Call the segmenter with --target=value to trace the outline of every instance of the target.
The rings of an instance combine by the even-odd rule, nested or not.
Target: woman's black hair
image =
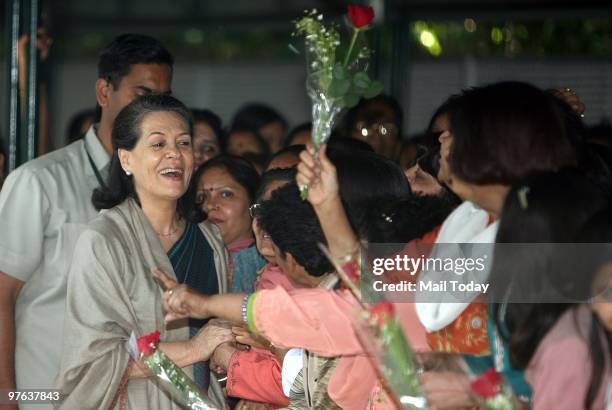
[[[216,114],[210,110],[206,109],[194,109],[196,108],[190,110],[194,121],[194,126],[198,123],[202,122],[208,125],[216,135],[217,139],[221,152],[224,152],[225,146],[225,135],[223,127],[221,118]]]
[[[214,168],[219,168],[224,170],[239,184],[246,190],[251,205],[255,200],[260,181],[260,177],[257,171],[249,161],[244,158],[227,154],[222,155],[212,158],[205,162],[197,169],[192,178],[189,189],[184,196],[187,207],[187,219],[192,222],[198,223],[206,219],[206,214],[201,208],[201,204],[197,200],[197,189],[203,174],[207,171]]]
[[[564,255],[568,243],[588,242],[587,233],[592,236],[595,231],[604,232],[605,242],[612,242],[612,229],[609,204],[601,190],[579,171],[566,169],[555,173],[551,172],[532,175],[510,190],[505,202],[496,239],[495,256],[489,280],[491,285],[488,295],[491,302],[506,301],[510,303],[494,303],[493,308],[493,320],[501,337],[508,342],[511,362],[515,367],[523,369],[527,367],[539,344],[564,312],[576,305],[571,300],[583,300],[588,296],[594,273],[602,261],[581,260],[579,265],[575,253]],[[525,299],[526,292],[542,301],[560,303],[531,303],[515,303]],[[593,363],[595,375],[597,366],[602,363]],[[595,217],[597,224],[591,223]]]
[[[573,131],[566,121],[565,113],[557,98],[527,83],[515,82],[501,82],[468,90],[458,97],[450,113],[451,127],[453,138],[448,161],[453,174],[466,182],[479,185],[490,184],[512,185],[533,173],[554,170],[577,165],[577,154]]]
[[[365,222],[368,204],[377,199],[404,198],[412,194],[405,175],[399,166],[392,161],[375,153],[361,150],[352,150],[336,149],[331,145],[327,151],[327,155],[336,168],[338,177],[340,193],[350,223],[354,231],[360,236],[364,234],[363,229]]]
[[[92,197],[92,203],[96,209],[109,209],[120,204],[129,197],[134,198],[140,205],[140,201],[134,187],[133,176],[127,176],[121,165],[118,155],[118,149],[132,151],[142,136],[142,123],[149,114],[160,112],[169,112],[177,114],[187,125],[190,136],[192,134],[193,124],[190,112],[184,104],[172,96],[160,94],[153,94],[138,98],[123,108],[114,121],[112,132],[113,153],[110,163],[109,175],[105,185],[94,190]],[[185,217],[185,204],[182,197],[177,203],[177,211],[181,217]]]
[[[303,201],[300,197],[298,188],[295,182],[290,183],[273,191],[270,200],[262,202],[257,220],[263,230],[269,234],[281,253],[281,257],[285,258],[287,253],[291,254],[297,263],[303,267],[310,276],[318,277],[333,271],[333,267],[328,259],[319,248],[318,243],[326,244],[326,240],[318,219],[312,206],[308,201]]]
[[[371,145],[364,141],[355,138],[349,137],[343,137],[337,134],[333,134],[327,144],[330,149],[332,149],[347,152],[360,151],[364,151],[374,153],[374,150]]]
[[[401,244],[402,247],[407,243],[423,236],[441,224],[452,211],[456,205],[445,196],[419,195],[414,195],[406,198],[375,199],[368,204],[363,231],[369,243],[376,243]]]

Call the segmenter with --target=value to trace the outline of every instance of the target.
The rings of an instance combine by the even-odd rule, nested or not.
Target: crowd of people
[[[404,140],[403,107],[386,94],[363,101],[346,113],[328,143],[317,149],[310,143],[310,122],[291,129],[281,114],[265,104],[251,103],[239,109],[228,128],[212,110],[189,107],[171,95],[174,58],[156,38],[124,33],[101,50],[95,87],[97,110],[84,112],[70,128],[70,145],[24,164],[0,181],[0,389],[60,389],[63,398],[56,405],[63,409],[173,409],[181,407],[130,354],[126,346],[130,336],[161,332],[160,347],[221,408],[250,409],[390,409],[398,406],[357,331],[356,317],[361,301],[338,277],[334,263],[363,261],[367,244],[401,244],[401,252],[416,254],[427,248],[430,257],[477,258],[489,252],[497,257],[482,271],[453,276],[454,280],[490,282],[490,292],[471,292],[462,301],[449,300],[447,296],[392,302],[406,338],[417,355],[446,354],[461,368],[423,365],[419,380],[430,409],[472,409],[482,404],[471,389],[471,380],[489,368],[496,369],[511,390],[516,409],[612,409],[612,207],[612,135],[608,129],[586,129],[581,118],[585,107],[572,89],[542,90],[527,83],[508,81],[463,90],[440,104],[422,135]],[[442,281],[454,272],[426,268],[416,273],[419,280]],[[572,259],[565,251],[567,244],[589,244]],[[43,408],[23,401],[21,409]],[[332,261],[318,244],[327,245]],[[0,150],[0,172],[5,154]],[[507,244],[532,244],[516,248]]]

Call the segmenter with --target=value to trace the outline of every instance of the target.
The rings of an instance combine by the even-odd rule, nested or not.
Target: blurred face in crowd
[[[291,168],[295,166],[300,162],[299,157],[292,153],[286,153],[286,154],[278,156],[272,159],[268,165],[267,164],[266,170],[274,169],[278,168],[283,169]]]
[[[260,228],[257,219],[257,209],[258,203],[251,207],[252,210],[251,215],[253,217],[252,224],[252,229],[255,234],[256,244],[259,253],[270,263],[276,264],[276,255],[272,241],[269,235]],[[273,191],[287,184],[289,181],[282,181],[274,181],[269,184],[258,202],[260,203],[264,201],[269,200]]]
[[[219,155],[220,153],[220,147],[218,137],[210,126],[205,122],[200,121],[194,124],[193,146],[194,158],[194,168],[198,168],[203,163],[210,159]]]
[[[144,117],[140,126],[141,135],[134,149],[130,151],[119,149],[118,153],[123,169],[132,173],[136,191],[141,202],[165,200],[176,201],[186,192],[193,170],[193,156],[191,142],[191,136],[187,122],[178,114],[171,112],[153,112]]]
[[[252,238],[251,221],[249,210],[250,201],[246,189],[241,185],[223,168],[217,167],[206,170],[202,175],[198,184],[196,201],[201,205],[202,209],[207,215],[207,220],[216,225],[220,231],[226,246],[233,244],[237,241]]]
[[[228,137],[227,145],[226,149],[227,153],[238,156],[242,156],[248,153],[253,154],[262,154],[261,147],[257,140],[257,136],[253,133],[249,131],[243,131],[241,130],[232,132]]]
[[[268,144],[271,152],[273,154],[279,151],[282,147],[282,143],[285,136],[286,131],[285,127],[282,123],[278,121],[274,121],[264,126],[259,129],[259,133]]]
[[[390,159],[395,159],[398,153],[400,137],[399,132],[399,126],[395,121],[395,116],[393,110],[385,104],[379,103],[373,103],[365,109],[361,119],[356,123],[356,127],[352,132],[353,137],[364,141],[371,145],[375,152]]]
[[[303,130],[296,133],[289,142],[289,145],[305,145],[309,142],[311,141],[312,137],[311,130]]]
[[[96,86],[96,90],[98,102],[103,110],[102,121],[109,121],[108,125],[112,126],[112,124],[118,113],[126,106],[135,99],[140,96],[156,93],[170,93],[172,72],[170,66],[163,64],[135,64],[131,66],[129,73],[120,80],[117,89],[108,79],[98,79]]]

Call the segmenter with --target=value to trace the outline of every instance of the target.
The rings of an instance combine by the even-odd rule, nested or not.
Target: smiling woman
[[[257,270],[265,264],[265,260],[258,252],[254,244],[254,236],[251,226],[251,218],[248,207],[253,203],[260,179],[259,175],[250,162],[243,158],[231,155],[222,155],[205,162],[195,173],[189,192],[186,196],[190,202],[192,209],[188,216],[192,221],[196,222],[204,219],[217,226],[221,233],[224,242],[232,256],[231,290],[237,292],[252,292]]]
[[[218,230],[209,223],[194,224],[186,222],[185,211],[181,198],[188,188],[193,168],[192,137],[192,123],[190,113],[181,102],[167,95],[152,95],[139,98],[124,108],[116,118],[112,131],[113,151],[109,178],[103,187],[95,191],[92,200],[97,209],[104,210],[89,225],[79,238],[68,277],[68,292],[65,322],[65,346],[57,385],[66,396],[63,408],[114,408],[117,401],[127,400],[128,408],[170,409],[175,407],[170,398],[158,392],[156,385],[143,378],[147,376],[130,358],[125,343],[133,331],[138,337],[158,329],[161,333],[161,350],[194,377],[199,386],[206,387],[209,379],[205,363],[218,344],[232,340],[231,330],[214,325],[191,321],[168,330],[164,324],[161,300],[163,291],[152,274],[153,269],[159,267],[177,279],[207,294],[223,293],[227,287],[227,253]],[[216,397],[221,404],[224,398]]]

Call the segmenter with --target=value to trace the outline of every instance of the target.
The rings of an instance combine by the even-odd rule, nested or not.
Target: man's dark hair
[[[172,56],[168,50],[156,39],[149,36],[138,34],[124,34],[117,37],[100,52],[98,64],[98,78],[105,79],[111,83],[116,90],[118,88],[122,78],[130,72],[131,66],[138,64],[163,64],[168,65],[172,70],[174,61]]]
[[[319,277],[334,270],[332,265],[319,248],[318,243],[327,244],[317,217],[311,204],[306,201],[301,200],[298,187],[294,181],[272,192],[271,199],[261,204],[258,221],[263,230],[269,234],[272,240],[281,252],[281,257],[286,258],[286,254],[290,253],[298,264],[302,266],[310,276]]]

